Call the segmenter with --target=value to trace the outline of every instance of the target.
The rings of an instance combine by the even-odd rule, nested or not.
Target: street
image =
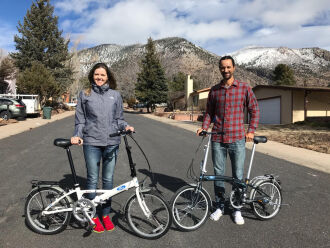
[[[329,232],[330,220],[329,216],[330,194],[329,189],[330,175],[328,174],[259,153],[257,146],[251,177],[271,173],[278,175],[282,183],[283,203],[288,204],[282,207],[280,213],[273,219],[266,221],[260,221],[251,213],[249,207],[244,209],[245,225],[239,226],[234,223],[229,210],[225,214],[218,222],[207,221],[201,228],[193,232],[181,232],[173,224],[168,233],[158,240],[145,240],[135,236],[131,231],[125,221],[123,210],[126,201],[133,191],[129,191],[116,196],[112,202],[113,211],[111,215],[115,225],[115,231],[99,234],[86,232],[72,217],[71,223],[66,230],[56,235],[48,236],[36,234],[25,225],[24,210],[25,199],[31,188],[30,181],[34,179],[58,181],[69,187],[72,180],[65,150],[53,145],[54,138],[70,138],[73,132],[74,118],[70,117],[0,140],[0,247],[31,247],[35,248],[42,247],[158,247],[271,247],[330,247],[330,236]],[[139,114],[125,114],[125,118],[136,130],[134,137],[148,157],[158,188],[168,202],[177,189],[184,184],[193,182],[187,175],[187,170],[194,157],[194,172],[199,173],[200,152],[195,152],[202,139],[191,132],[146,118]],[[121,145],[115,172],[115,186],[130,180],[130,174],[124,145]],[[146,178],[146,184],[150,183],[151,179],[147,164],[137,146],[129,139],[132,149],[132,153],[140,179]],[[84,186],[86,174],[83,156],[81,147],[75,146],[71,149],[79,182]],[[204,185],[214,200],[213,182]],[[211,158],[208,159],[208,174],[213,174]],[[247,150],[246,168],[250,158],[250,150]],[[229,162],[226,174],[231,175]]]

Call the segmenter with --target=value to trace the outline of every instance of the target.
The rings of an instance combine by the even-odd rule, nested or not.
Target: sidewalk
[[[268,141],[267,143],[262,143],[257,145],[256,151],[262,153],[281,159],[300,165],[301,165],[317,170],[328,173],[330,173],[330,154],[321,153],[306,149],[295,147],[272,141]],[[185,129],[191,131],[195,133],[199,127],[194,124],[188,122],[176,121],[168,118],[160,117],[155,116],[150,114],[144,114],[142,116]],[[246,147],[249,149],[252,149],[252,143],[247,143]]]
[[[258,144],[257,151],[271,156],[291,162],[296,164],[301,165],[317,170],[328,173],[330,173],[330,154],[321,153],[310,150],[295,147],[272,141],[268,141],[267,143],[262,144]],[[52,116],[51,119],[42,119],[42,117],[37,118],[29,119],[8,125],[0,126],[0,139],[8,137],[46,124],[52,122],[74,115],[75,111],[68,111],[63,113]],[[192,124],[188,122],[176,121],[168,118],[160,117],[155,116],[150,114],[143,114],[141,116],[165,123],[188,130],[195,133],[198,128],[195,124]],[[248,150],[252,148],[252,143],[248,143],[247,146]]]
[[[46,124],[74,115],[75,111],[66,111],[66,112],[52,116],[51,115],[51,119],[43,119],[42,117],[36,118],[28,118],[24,121],[20,121],[16,123],[13,123],[8,125],[0,126],[0,139],[2,139],[8,137],[12,135],[15,135],[22,132],[30,130],[34,128],[39,127]]]

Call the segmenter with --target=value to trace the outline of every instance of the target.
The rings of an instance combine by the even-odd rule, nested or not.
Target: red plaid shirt
[[[212,131],[220,131],[224,132],[224,135],[213,135],[212,140],[216,142],[231,143],[242,139],[245,137],[244,122],[244,108],[247,107],[250,119],[248,132],[254,133],[258,125],[259,119],[259,109],[257,101],[251,87],[246,83],[235,80],[229,88],[226,88],[222,82],[212,87],[208,95],[207,108],[202,127],[203,129],[207,130],[212,122],[214,123]]]

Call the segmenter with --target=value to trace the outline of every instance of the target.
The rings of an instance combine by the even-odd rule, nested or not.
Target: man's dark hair
[[[219,63],[219,67],[221,62],[221,61],[230,59],[232,62],[232,64],[235,68],[235,63],[234,59],[230,56],[226,55],[228,56],[224,56],[220,58]]]

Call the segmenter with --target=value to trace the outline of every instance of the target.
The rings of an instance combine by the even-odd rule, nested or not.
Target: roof
[[[195,96],[193,95],[197,95],[201,93],[210,91],[211,88],[209,87],[210,88],[206,88],[195,91],[192,93],[191,94],[191,95]]]
[[[277,85],[258,85],[254,87],[253,86],[253,90],[255,90],[261,88],[270,88],[275,89],[292,90],[301,90],[318,91],[323,91],[330,92],[330,87],[319,87],[301,86],[295,86]]]

